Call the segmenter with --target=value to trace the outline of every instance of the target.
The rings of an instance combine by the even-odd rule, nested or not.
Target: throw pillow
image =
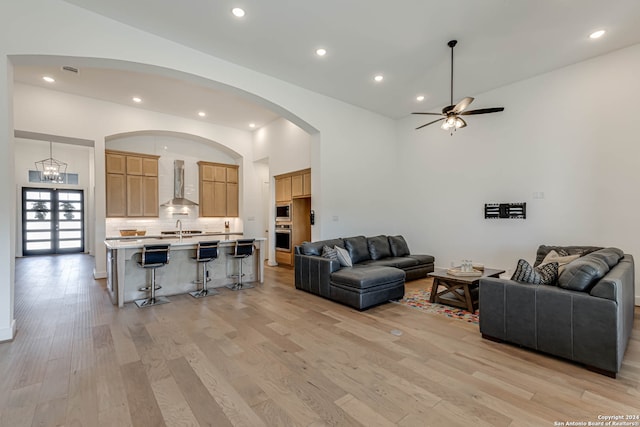
[[[557,280],[558,274],[558,263],[553,262],[533,268],[525,259],[519,259],[516,269],[511,279],[520,282],[536,284],[552,285]]]
[[[558,262],[558,274],[562,273],[565,267],[565,265],[579,258],[580,256],[579,254],[573,255],[560,255],[560,253],[555,251],[556,250],[551,250],[545,257],[541,263],[537,266],[539,267],[552,262]],[[560,250],[564,253],[567,251]]]
[[[338,247],[340,246],[335,246],[334,249],[336,250],[337,256],[339,262],[342,267],[351,267],[353,266],[351,258],[348,251],[345,249]]]
[[[397,236],[388,236],[389,243],[391,250],[392,255],[395,257],[403,257],[411,254],[407,244],[403,236],[399,235]]]
[[[322,257],[332,260],[338,261],[338,258],[336,249],[330,247],[326,245],[324,245],[322,251]]]

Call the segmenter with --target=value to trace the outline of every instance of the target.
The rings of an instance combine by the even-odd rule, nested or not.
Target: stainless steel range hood
[[[162,207],[185,206],[197,206],[198,204],[188,199],[184,198],[184,160],[174,160],[174,198],[161,205]]]

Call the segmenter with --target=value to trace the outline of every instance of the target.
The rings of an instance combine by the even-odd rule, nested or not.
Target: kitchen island
[[[156,271],[156,282],[163,288],[156,292],[156,296],[167,296],[187,293],[196,290],[198,286],[192,282],[197,279],[198,265],[191,257],[195,256],[195,250],[199,241],[220,240],[218,254],[218,258],[208,264],[209,276],[211,280],[208,284],[209,288],[215,288],[234,283],[234,279],[227,276],[238,273],[237,262],[231,257],[236,240],[227,235],[205,233],[196,235],[164,237],[160,238],[155,237],[132,239],[107,239],[105,243],[107,250],[107,286],[112,302],[122,308],[124,303],[147,297],[148,293],[137,290],[148,285],[147,270],[138,265],[143,245],[170,244],[169,263]],[[263,282],[264,264],[266,251],[264,238],[256,238],[254,255],[243,260],[244,282],[256,281]]]

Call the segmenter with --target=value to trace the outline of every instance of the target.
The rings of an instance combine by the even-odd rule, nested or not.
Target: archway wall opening
[[[187,133],[222,143],[241,155],[246,181],[259,181],[251,172],[253,133],[131,108],[114,110],[113,105],[93,99],[73,100],[74,96],[13,83],[12,65],[28,58],[59,57],[77,59],[79,68],[84,64],[118,66],[188,78],[203,85],[220,85],[268,104],[283,117],[312,135],[313,192],[316,215],[314,239],[358,234],[393,233],[397,206],[394,194],[393,172],[397,166],[395,121],[379,115],[195,50],[87,11],[62,1],[32,0],[28,2],[4,2],[0,7],[0,100],[0,122],[1,170],[11,171],[14,129],[68,136],[95,141],[96,243],[106,232],[98,212],[104,212],[104,194],[98,194],[104,187],[104,151],[106,136],[127,132],[153,130]],[[0,233],[11,237],[5,252],[0,247],[0,300],[13,300],[13,253],[9,249],[15,246],[15,196],[15,184],[10,175],[0,185],[0,194],[12,201],[11,206],[0,211]],[[13,315],[12,307],[0,307],[0,331],[10,330]],[[96,271],[101,273],[104,256],[96,250]],[[70,100],[71,109],[52,108]],[[36,95],[43,103],[31,102],[28,95]],[[89,103],[91,111],[77,107]],[[245,215],[249,215],[249,203],[245,203]],[[252,227],[248,220],[244,229]]]

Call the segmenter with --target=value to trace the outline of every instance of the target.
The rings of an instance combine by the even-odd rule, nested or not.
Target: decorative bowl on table
[[[145,236],[146,234],[146,230],[136,230],[136,235],[139,236]]]
[[[126,236],[136,236],[136,234],[137,230],[133,229],[122,229],[120,230],[119,231],[121,236],[125,237]]]

